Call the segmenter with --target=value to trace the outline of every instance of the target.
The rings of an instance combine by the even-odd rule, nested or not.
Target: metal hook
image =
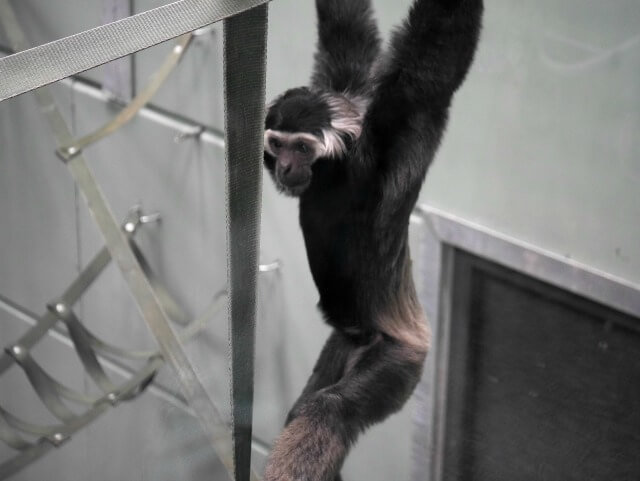
[[[148,214],[143,214],[141,204],[136,204],[129,208],[129,213],[128,217],[123,226],[124,230],[129,234],[133,234],[139,225],[142,225],[154,222],[159,222],[161,219],[161,215],[159,212],[155,212]]]
[[[205,129],[204,126],[195,126],[192,128],[178,133],[174,138],[174,143],[180,143],[185,140],[191,138],[197,139],[201,136]]]
[[[146,224],[155,222],[159,222],[161,220],[161,216],[160,212],[156,212],[148,214],[139,216],[139,220],[141,224]]]
[[[281,260],[277,259],[272,262],[267,264],[260,264],[257,270],[261,273],[265,273],[278,271],[281,269],[282,265]]]
[[[410,224],[421,225],[423,225],[425,223],[425,219],[423,217],[416,213],[412,213],[410,216]]]

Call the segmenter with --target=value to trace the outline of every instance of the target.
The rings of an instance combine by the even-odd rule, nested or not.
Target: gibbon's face
[[[271,174],[278,189],[288,195],[299,196],[308,188],[311,182],[313,164],[326,153],[322,131],[330,126],[330,112],[328,106],[319,95],[313,93],[307,88],[290,89],[275,100],[269,108],[266,117],[264,139],[265,165]]]
[[[285,132],[268,129],[265,132],[265,156],[270,156],[267,166],[271,165],[270,170],[279,189],[292,196],[299,196],[307,189],[311,182],[312,172],[312,166],[320,156],[323,149],[322,141],[314,135],[302,132]]]
[[[343,157],[347,151],[347,144],[360,134],[361,114],[352,103],[345,98],[321,92],[315,92],[305,87],[289,90],[275,100],[268,108],[265,125],[264,141],[265,165],[272,176],[278,189],[290,196],[299,196],[306,191],[312,180],[312,166],[317,162]]]

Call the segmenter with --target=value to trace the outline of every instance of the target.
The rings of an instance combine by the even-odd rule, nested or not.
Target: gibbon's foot
[[[264,481],[333,481],[342,463],[346,447],[340,438],[323,426],[311,423],[306,418],[296,418],[281,434],[275,446],[265,472]],[[308,429],[315,429],[316,436],[308,436]]]

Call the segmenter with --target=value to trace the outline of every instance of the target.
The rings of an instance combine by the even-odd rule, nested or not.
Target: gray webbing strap
[[[227,182],[227,205],[228,275],[230,320],[232,421],[233,430],[235,481],[248,481],[250,476],[253,398],[256,292],[262,169],[265,96],[266,43],[268,6],[264,5],[226,20],[224,26],[225,93]]]
[[[222,20],[268,2],[270,0],[181,0],[130,17],[11,55],[0,60],[0,101],[29,91],[133,53],[218,21]],[[8,5],[8,0],[0,0],[0,16],[5,15]]]

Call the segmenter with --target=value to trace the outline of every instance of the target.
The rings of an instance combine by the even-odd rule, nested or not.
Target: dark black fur
[[[330,125],[331,115],[326,103],[315,93],[306,87],[300,87],[289,90],[278,99],[278,108],[272,108],[267,112],[266,125],[277,125],[279,131],[292,132],[306,132],[321,136],[321,129]]]
[[[407,225],[428,168],[444,132],[452,96],[464,80],[476,48],[482,16],[482,0],[416,0],[403,26],[394,34],[388,53],[381,55],[379,38],[369,0],[317,0],[319,39],[311,88],[289,91],[270,108],[266,122],[267,129],[318,134],[332,119],[321,94],[330,92],[369,99],[359,139],[352,143],[344,159],[319,159],[313,164],[311,184],[300,196],[300,218],[311,271],[320,294],[319,305],[328,323],[335,328],[324,348],[308,383],[289,416],[286,429],[276,443],[265,474],[266,481],[326,481],[336,478],[349,446],[361,431],[401,408],[419,380],[428,340],[419,329],[420,311],[411,277]],[[265,166],[272,172],[276,159],[265,153]]]

